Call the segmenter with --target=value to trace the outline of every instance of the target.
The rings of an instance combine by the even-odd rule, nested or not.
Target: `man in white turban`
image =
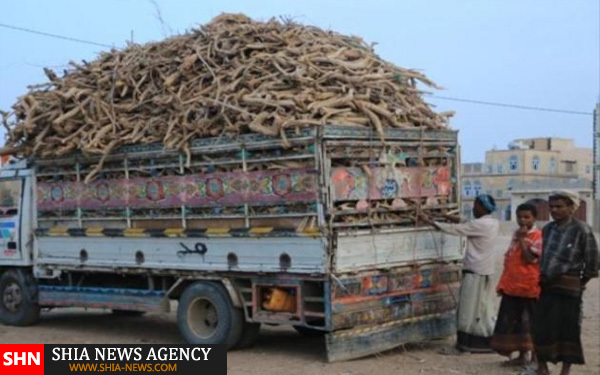
[[[555,197],[560,197],[568,199],[572,202],[574,212],[575,210],[576,212],[580,205],[580,198],[578,193],[570,190],[555,190],[557,191],[553,191],[550,195],[550,198]]]

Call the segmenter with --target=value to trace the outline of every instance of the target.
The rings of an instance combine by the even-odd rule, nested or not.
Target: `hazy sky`
[[[371,1],[333,0],[272,1],[182,0],[78,0],[2,0],[0,23],[122,47],[132,37],[138,43],[161,39],[207,22],[222,12],[242,12],[255,19],[264,20],[274,16],[289,16],[299,22],[363,37],[367,42],[377,42],[376,52],[385,59],[403,67],[420,69],[446,90],[435,93],[441,96],[588,112],[592,112],[600,91],[599,63],[600,47],[600,0],[447,0],[433,1],[421,0]],[[514,138],[552,136],[575,138],[578,145],[591,148],[592,116],[566,114],[495,107],[430,98],[429,102],[437,105],[440,110],[455,110],[457,114],[451,125],[460,131],[464,162],[483,161],[485,150],[495,147],[503,148]],[[41,68],[45,66],[61,70],[69,60],[93,59],[103,47],[40,36],[0,27],[0,109],[8,110],[18,96],[26,92],[27,85],[46,81]],[[156,4],[165,23],[160,23]]]

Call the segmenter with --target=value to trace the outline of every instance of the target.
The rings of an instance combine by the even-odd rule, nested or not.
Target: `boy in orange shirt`
[[[500,308],[491,343],[491,348],[500,354],[510,358],[511,354],[516,351],[520,353],[519,357],[508,361],[508,365],[525,365],[527,361],[527,353],[531,351],[531,361],[535,360],[533,340],[531,335],[534,306],[540,294],[539,278],[540,276],[539,261],[542,249],[542,231],[535,226],[537,211],[534,205],[523,204],[518,207],[516,211],[519,228],[515,233],[510,246],[505,255],[504,269],[497,288],[498,294],[502,296]]]

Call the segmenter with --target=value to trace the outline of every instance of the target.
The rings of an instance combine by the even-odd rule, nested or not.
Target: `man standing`
[[[495,313],[493,302],[494,287],[490,276],[494,273],[494,241],[498,233],[499,222],[490,215],[497,209],[494,199],[488,195],[479,195],[475,200],[473,208],[474,219],[465,223],[450,224],[433,221],[428,217],[422,216],[423,221],[432,225],[437,229],[449,234],[463,236],[467,238],[467,248],[463,262],[462,280],[457,311],[457,342],[456,347],[459,351],[477,353],[491,352],[490,339],[493,334]],[[453,220],[459,222],[458,218]]]
[[[569,375],[571,364],[585,364],[581,342],[582,296],[587,281],[598,276],[599,262],[598,246],[591,229],[587,224],[572,217],[580,204],[578,194],[568,191],[555,191],[549,197],[550,214],[554,220],[543,228],[543,248],[540,269],[541,295],[536,307],[534,326],[534,342],[539,365],[537,371],[539,375],[549,375],[547,361],[554,363],[563,362],[561,375]]]

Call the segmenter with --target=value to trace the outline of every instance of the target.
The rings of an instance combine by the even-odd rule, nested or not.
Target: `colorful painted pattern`
[[[39,211],[58,210],[114,208],[168,208],[185,206],[190,207],[241,205],[245,204],[260,205],[296,202],[311,202],[317,200],[317,174],[304,170],[289,170],[287,171],[271,171],[218,173],[190,176],[171,176],[155,178],[139,178],[112,180],[101,180],[86,184],[79,182],[47,182],[39,183],[37,189],[37,203]]]
[[[373,168],[368,170],[352,167],[350,168],[334,168],[331,175],[333,197],[334,201],[347,200],[386,199],[443,196],[451,195],[452,189],[450,167],[421,167]]]
[[[459,268],[451,266],[441,266],[437,268],[415,269],[407,269],[386,274],[376,273],[342,279],[332,285],[332,320],[335,330],[365,325],[380,324],[393,321],[446,312],[455,310],[459,284]]]

